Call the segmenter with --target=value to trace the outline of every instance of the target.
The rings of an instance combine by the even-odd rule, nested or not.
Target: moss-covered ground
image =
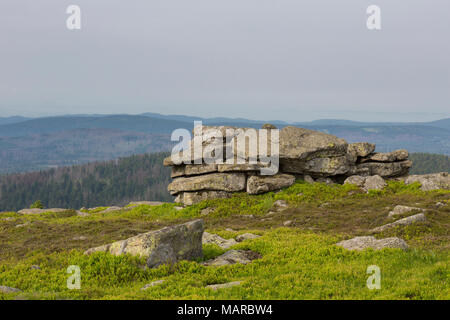
[[[211,200],[180,210],[173,203],[156,206],[141,206],[108,213],[91,212],[87,217],[78,216],[75,211],[34,215],[22,215],[12,212],[0,212],[0,285],[22,289],[22,293],[0,294],[0,299],[450,299],[450,191],[440,190],[422,193],[418,184],[408,185],[391,180],[385,190],[366,193],[351,185],[310,184],[300,181],[284,191],[256,196],[237,194],[229,199]],[[129,256],[116,257],[101,252],[86,257],[82,252],[89,248],[200,217],[205,221],[206,230],[229,239],[247,231],[263,236],[237,244],[232,249],[250,249],[261,254],[262,258],[249,264],[207,268],[196,261],[183,261],[173,265],[150,269],[144,268],[145,260]],[[411,248],[405,252],[399,249],[367,250],[360,252],[351,252],[335,245],[338,241],[360,235],[369,235],[371,229],[395,220],[386,216],[395,205],[407,205],[425,209],[426,221],[403,227],[396,228],[375,236],[379,238],[396,236],[405,240]],[[367,268],[371,265],[379,266],[381,273],[381,290],[370,290],[367,286]],[[67,268],[71,265],[79,266],[81,273],[81,289],[67,289]],[[214,245],[205,245],[203,261],[219,255],[225,251]],[[224,283],[232,281],[242,281],[242,285],[215,291],[204,287],[210,284]],[[283,199],[289,206],[283,210],[276,210],[273,203]],[[142,291],[145,284],[162,279],[166,282]],[[445,205],[437,206],[438,201]]]

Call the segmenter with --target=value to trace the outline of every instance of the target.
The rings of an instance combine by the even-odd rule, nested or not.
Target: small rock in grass
[[[87,240],[87,237],[83,236],[76,236],[71,239],[77,241],[82,241]]]
[[[373,229],[372,232],[380,232],[393,228],[397,226],[405,226],[410,225],[416,222],[425,221],[426,219],[424,213],[414,215],[396,221],[392,223],[387,224]]]
[[[410,207],[401,205],[397,205],[391,212],[390,210],[388,217],[390,217],[400,215],[408,212],[415,211],[423,211],[423,209],[415,207]]]
[[[214,212],[216,210],[213,208],[206,208],[202,210],[201,210],[200,214],[203,216],[208,215]]]
[[[257,253],[250,250],[231,250],[213,259],[209,260],[203,263],[203,265],[208,266],[220,266],[238,264],[247,264],[252,262],[253,260],[261,258],[261,255]]]
[[[288,203],[287,205],[286,201],[282,200],[278,200],[273,203],[273,209],[276,211],[281,211],[287,208],[288,207]]]
[[[231,287],[240,285],[243,282],[239,281],[236,281],[232,282],[220,284],[218,284],[210,285],[207,286],[205,287],[213,290],[215,290],[229,288]]]
[[[202,238],[202,243],[205,244],[215,244],[219,246],[219,247],[223,249],[226,249],[238,243],[233,239],[225,239],[215,234],[207,233],[209,232],[204,232]]]
[[[438,208],[442,208],[441,207],[445,206],[445,204],[441,202],[438,202],[434,205]]]
[[[21,292],[22,290],[16,288],[5,286],[0,286],[0,292],[8,294],[13,293]]]
[[[288,221],[284,221],[283,224],[285,226],[289,226],[293,224],[293,221],[291,220],[286,220]]]
[[[250,233],[246,233],[237,236],[236,239],[237,242],[242,242],[242,241],[255,239],[261,237],[261,236]]]
[[[165,282],[165,280],[157,280],[152,282],[148,284],[146,284],[143,288],[142,286],[141,290],[146,290],[150,288],[161,284]]]
[[[14,227],[18,228],[30,225],[32,223],[29,222],[27,222],[23,224],[19,224]]]
[[[363,189],[368,192],[370,190],[382,190],[387,184],[384,179],[381,176],[377,175],[373,175],[375,176],[370,176],[366,178]]]
[[[113,207],[110,207],[102,211],[98,212],[99,213],[107,213],[117,211],[119,211],[123,209],[122,207],[115,206],[111,206]]]
[[[36,265],[32,265],[31,268],[31,269],[36,270],[41,270],[40,266]]]
[[[387,238],[378,240],[372,236],[363,236],[361,237],[356,237],[352,239],[339,242],[337,245],[342,247],[348,250],[355,250],[359,251],[364,249],[371,248],[375,250],[380,250],[386,248],[399,248],[405,250],[409,248],[405,241],[399,238],[395,237]]]
[[[357,175],[355,175],[348,177],[344,182],[344,184],[353,184],[361,188],[363,188],[367,177],[365,177]]]

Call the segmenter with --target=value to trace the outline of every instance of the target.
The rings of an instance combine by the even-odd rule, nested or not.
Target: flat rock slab
[[[422,213],[414,215],[396,221],[392,223],[387,224],[373,229],[372,232],[380,232],[393,228],[397,226],[405,226],[410,225],[417,222],[424,221],[426,220],[425,215]]]
[[[246,184],[246,175],[243,173],[214,173],[199,176],[176,178],[168,187],[169,192],[174,195],[181,192],[200,191],[217,191],[236,192],[245,190]]]
[[[156,267],[162,264],[173,263],[182,260],[194,260],[203,256],[202,245],[202,236],[204,229],[204,225],[203,220],[199,219],[186,223],[164,228],[159,230],[141,234],[131,238],[87,250],[84,254],[91,254],[95,252],[108,252],[114,255],[130,254],[136,256],[147,257],[147,266],[151,268]]]
[[[253,260],[261,258],[261,255],[250,250],[230,250],[214,259],[204,262],[203,265],[208,266],[220,266],[238,264],[247,264],[252,262]]]
[[[177,195],[175,199],[176,204],[177,203],[181,203],[185,205],[192,205],[200,202],[205,200],[220,199],[230,198],[232,195],[232,193],[223,191],[199,191],[197,192],[182,192]]]
[[[142,205],[157,206],[164,204],[165,204],[165,202],[155,201],[134,201],[129,203],[130,206],[138,206]]]
[[[250,233],[245,233],[240,235],[239,234],[236,238],[237,243],[238,242],[242,242],[242,241],[255,239],[261,237],[261,236]]]
[[[247,193],[252,194],[259,194],[277,190],[291,186],[295,183],[295,176],[287,174],[277,174],[270,176],[249,176],[247,183]]]
[[[108,208],[99,212],[96,213],[107,213],[112,212],[119,211],[123,209],[122,207],[114,206],[110,207],[108,207]]]
[[[369,248],[376,250],[380,250],[386,248],[399,248],[405,250],[409,248],[405,241],[399,238],[394,237],[377,240],[374,236],[363,236],[361,237],[356,237],[352,239],[339,242],[337,245],[342,247],[348,250],[355,250],[360,251]]]
[[[228,288],[240,285],[243,282],[239,281],[233,281],[235,282],[231,282],[220,284],[218,284],[210,285],[207,286],[205,287],[213,290],[216,290]]]
[[[384,178],[402,176],[408,174],[409,170],[412,165],[412,161],[408,160],[396,162],[387,163],[381,162],[369,162],[358,164],[349,171],[349,175],[362,175],[369,176],[378,175]]]
[[[377,162],[391,162],[402,161],[408,159],[409,154],[407,150],[403,149],[399,149],[401,150],[396,150],[392,152],[386,153],[374,153],[370,155],[363,159],[362,158],[362,162],[368,161]]]
[[[37,208],[33,208],[31,209],[23,209],[18,211],[17,213],[20,214],[28,215],[32,214],[51,213],[64,213],[70,210],[68,209],[57,208],[41,209]]]
[[[204,244],[214,244],[218,246],[223,249],[227,249],[236,244],[237,244],[236,240],[232,239],[225,239],[215,234],[207,233],[209,232],[205,232],[203,233],[202,242]]]

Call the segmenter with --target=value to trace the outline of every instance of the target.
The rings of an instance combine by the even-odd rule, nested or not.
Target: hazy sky
[[[153,112],[197,115],[206,117],[221,116],[271,120],[305,121],[320,118],[344,118],[358,120],[430,120],[450,116],[450,0],[444,0],[129,0],[0,0],[0,117],[19,114],[31,116],[88,113],[132,113]],[[80,5],[82,12],[82,30],[69,31],[66,27],[66,8],[72,4]],[[366,9],[371,3],[381,7],[382,31],[369,31],[366,26]]]

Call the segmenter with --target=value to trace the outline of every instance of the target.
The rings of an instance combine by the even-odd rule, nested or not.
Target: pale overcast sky
[[[129,0],[0,0],[0,117],[14,115],[40,116],[45,115],[91,113],[137,113],[150,112],[186,114],[208,117],[221,116],[271,120],[303,121],[321,118],[344,118],[356,120],[412,121],[431,120],[450,116],[450,0],[444,0]],[[72,4],[80,5],[82,12],[82,30],[70,31],[66,28],[66,8]],[[382,31],[369,31],[366,27],[366,9],[371,3],[381,7]]]

